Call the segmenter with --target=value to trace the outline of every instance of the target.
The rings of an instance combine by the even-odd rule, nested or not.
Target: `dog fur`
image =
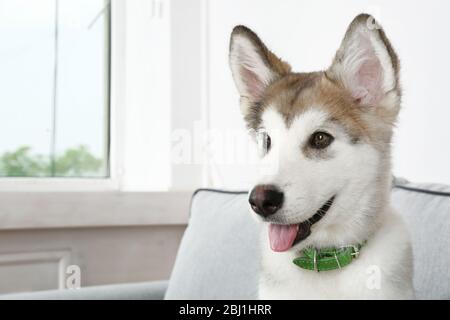
[[[398,58],[384,32],[369,15],[361,14],[351,23],[330,67],[326,71],[307,73],[293,73],[289,65],[273,54],[253,31],[243,26],[236,26],[231,35],[229,59],[233,77],[240,95],[241,109],[250,132],[258,143],[261,134],[270,136],[271,148],[262,152],[261,165],[277,169],[262,174],[257,184],[276,185],[284,194],[283,206],[274,214],[258,220],[263,224],[259,297],[265,299],[405,299],[414,297],[412,281],[412,252],[407,228],[390,204],[391,174],[391,142],[394,126],[400,109],[401,95]],[[367,240],[358,258],[340,270],[318,272],[301,269],[291,262],[303,248],[310,246],[318,248],[356,244]],[[275,252],[270,249],[267,233],[268,224],[297,224],[309,219],[331,196],[335,196],[334,202],[324,217],[311,227],[311,234],[285,252]],[[311,135],[319,130],[331,134],[334,140],[327,148],[318,150],[308,144]]]

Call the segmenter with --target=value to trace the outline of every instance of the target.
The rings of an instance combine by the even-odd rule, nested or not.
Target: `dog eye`
[[[270,149],[271,145],[271,139],[269,135],[267,134],[265,134],[264,137],[264,149],[266,154]]]
[[[263,156],[268,153],[271,147],[271,139],[269,135],[265,132],[263,132],[259,134],[258,141],[258,148],[261,156]]]
[[[327,147],[333,142],[334,138],[334,137],[329,134],[325,132],[316,132],[310,136],[309,144],[312,148],[319,149],[323,149]]]

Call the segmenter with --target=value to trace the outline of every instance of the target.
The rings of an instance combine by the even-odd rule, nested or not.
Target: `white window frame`
[[[126,119],[130,119],[130,108],[125,108],[128,104],[127,97],[127,81],[129,77],[127,73],[127,55],[126,50],[127,40],[127,14],[134,15],[131,11],[144,4],[151,11],[146,13],[146,17],[153,19],[161,19],[157,14],[165,13],[164,19],[169,20],[169,0],[151,1],[137,0],[132,9],[129,2],[124,0],[111,0],[111,54],[110,61],[111,65],[110,82],[110,111],[109,115],[110,127],[109,176],[105,178],[62,178],[8,177],[0,178],[0,192],[72,192],[109,191],[151,191],[151,186],[147,188],[146,181],[130,182],[124,169],[128,166],[123,153],[131,151],[125,149],[127,137],[127,131],[125,133]],[[140,37],[146,41],[155,43],[160,39],[152,39],[152,34],[143,29],[142,34],[133,36]],[[159,28],[169,28],[169,23],[158,24]],[[138,149],[146,150],[146,145],[134,147],[134,152]],[[166,103],[170,103],[170,93],[167,91]],[[150,106],[153,101],[143,101],[143,105]],[[166,111],[170,112],[169,105]]]
[[[170,140],[171,126],[182,126],[195,121],[200,117],[206,118],[208,102],[207,95],[208,63],[207,32],[208,0],[196,0],[188,3],[183,0],[111,0],[110,148],[109,153],[109,177],[100,179],[84,178],[0,178],[0,231],[6,230],[81,227],[103,226],[186,225],[188,221],[193,185],[199,185],[205,176],[204,167],[196,171],[186,167],[181,175],[172,181],[173,166],[170,161]],[[172,113],[172,95],[185,95],[190,90],[200,90],[200,96],[185,102],[197,109],[188,117],[176,117],[176,113]],[[196,75],[187,78],[190,85],[185,86],[185,75],[179,66],[184,63],[181,55],[170,55],[170,50],[186,50],[201,70],[201,82],[197,83]],[[194,48],[185,48],[191,44],[177,41],[186,36],[185,24],[193,21],[202,25],[203,33],[198,35],[198,26],[191,26],[189,37],[199,37],[194,43]],[[154,154],[167,152],[168,158],[154,160]],[[175,89],[171,93],[172,78],[177,81]],[[158,106],[156,118],[154,111],[148,112],[153,106]],[[195,180],[193,184],[184,186],[181,182]],[[172,47],[173,33],[178,37],[174,40],[177,47]],[[179,67],[170,68],[174,62]],[[184,15],[186,8],[191,14]],[[170,29],[175,25],[174,33]]]
[[[166,54],[170,44],[167,36],[170,32],[169,7],[170,0],[111,0],[111,57],[110,140],[109,177],[100,179],[82,178],[0,178],[0,231],[6,230],[79,227],[103,226],[183,225],[187,224],[192,190],[184,191],[172,191],[156,189],[148,177],[162,168],[170,174],[170,162],[162,166],[147,164],[147,160],[153,156],[154,150],[146,150],[148,144],[145,140],[136,142],[136,136],[152,136],[151,126],[161,120],[144,113],[151,106],[160,105],[164,116],[170,123],[170,79],[166,76],[170,67],[170,54]],[[127,96],[127,88],[141,86],[144,81],[145,89]],[[166,61],[156,60],[152,55],[155,51],[155,42],[159,51],[159,56],[167,56]],[[134,50],[131,56],[126,55],[131,40]],[[131,175],[125,169],[131,167],[136,167]],[[127,22],[127,16],[132,16],[132,27]],[[148,85],[153,90],[150,95],[145,92]],[[125,153],[134,153],[130,160],[126,158]],[[140,72],[141,64],[147,68],[147,72]],[[136,56],[143,57],[143,61],[135,62]],[[142,110],[146,119],[140,119]],[[132,99],[139,95],[137,102]],[[143,7],[146,12],[138,12]],[[138,110],[138,117],[133,115]],[[154,122],[147,126],[147,121]],[[132,118],[131,124],[126,121]],[[133,39],[126,38],[130,34]],[[140,177],[141,170],[145,173]],[[142,20],[136,23],[136,18]],[[136,125],[142,125],[136,129]]]
[[[37,192],[98,191],[109,191],[118,190],[119,185],[117,171],[120,159],[116,157],[121,146],[117,141],[119,135],[120,125],[117,120],[117,116],[121,111],[124,93],[123,86],[119,81],[123,72],[123,62],[124,57],[119,50],[120,46],[124,43],[123,35],[124,21],[124,3],[120,0],[111,0],[111,36],[110,79],[111,83],[109,120],[110,124],[109,176],[105,178],[85,178],[35,177],[0,177],[0,192]]]

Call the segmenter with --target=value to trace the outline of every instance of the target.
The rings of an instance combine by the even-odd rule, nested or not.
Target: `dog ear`
[[[384,32],[381,27],[377,24],[372,16],[365,14],[360,14],[353,21],[348,28],[344,38],[331,66],[326,72],[327,77],[347,89],[358,104],[364,106],[378,106],[386,95],[393,91],[398,98],[401,95],[398,83],[399,63],[398,58]]]
[[[271,52],[267,48],[254,32],[244,26],[236,26],[233,30],[230,41],[229,61],[235,83],[240,94],[242,102],[246,105],[253,103],[257,103],[262,98],[264,91],[271,82],[290,72],[290,66],[277,57]]]

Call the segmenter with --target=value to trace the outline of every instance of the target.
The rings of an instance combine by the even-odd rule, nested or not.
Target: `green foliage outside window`
[[[103,161],[91,154],[86,146],[81,145],[75,148],[68,149],[60,155],[55,157],[53,161],[47,157],[37,154],[33,154],[30,146],[23,146],[12,152],[6,152],[0,156],[0,176],[7,177],[83,177],[98,176],[98,173],[102,166]]]

